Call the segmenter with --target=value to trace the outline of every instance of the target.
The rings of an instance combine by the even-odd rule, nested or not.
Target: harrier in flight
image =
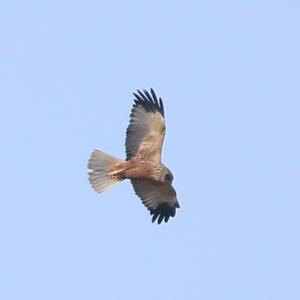
[[[88,163],[89,173],[89,180],[94,190],[98,193],[100,193],[117,183],[126,179],[130,179],[135,192],[141,199],[143,203],[147,208],[152,216],[152,222],[158,221],[158,225],[164,220],[166,223],[170,217],[174,217],[179,204],[176,197],[176,192],[172,185],[173,177],[172,173],[165,165],[161,163],[161,155],[163,142],[165,134],[165,127],[164,106],[161,98],[158,99],[153,89],[151,89],[149,94],[148,90],[138,91],[134,94],[135,98],[133,107],[130,116],[130,122],[126,132],[126,160],[122,160],[99,150],[94,150],[92,153]]]

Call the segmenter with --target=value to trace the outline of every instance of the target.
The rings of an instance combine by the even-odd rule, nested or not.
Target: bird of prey
[[[158,99],[153,89],[149,91],[145,90],[132,93],[135,97],[130,116],[130,122],[126,132],[126,139],[125,143],[126,151],[126,160],[120,159],[98,150],[93,151],[88,163],[90,184],[97,193],[100,193],[117,183],[126,179],[130,179],[135,192],[150,212],[152,216],[152,222],[157,221],[159,225],[163,220],[167,222],[170,217],[174,217],[176,212],[176,208],[179,208],[175,190],[172,185],[173,177],[172,173],[161,161],[161,156],[166,127],[165,122],[164,106],[161,98]]]

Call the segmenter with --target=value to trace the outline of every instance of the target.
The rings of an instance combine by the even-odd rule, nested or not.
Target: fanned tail
[[[122,180],[112,177],[108,175],[108,170],[115,164],[123,162],[124,161],[113,156],[103,152],[99,150],[94,150],[92,153],[88,163],[88,168],[92,170],[89,173],[89,181],[94,190],[98,193],[100,193],[104,191]]]

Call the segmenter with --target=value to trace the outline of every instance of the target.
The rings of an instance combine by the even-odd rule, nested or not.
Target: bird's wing
[[[166,223],[170,217],[174,217],[176,212],[176,208],[180,207],[176,197],[176,193],[173,187],[168,183],[149,180],[131,180],[135,193],[140,197],[143,203],[147,208],[152,216],[152,223],[158,218],[158,223],[159,225],[163,219]]]
[[[150,160],[159,163],[161,159],[161,154],[163,142],[165,134],[165,124],[163,103],[160,97],[159,100],[152,88],[149,92],[145,90],[142,92],[138,90],[134,93],[135,99],[135,103],[133,106],[130,117],[130,123],[127,129],[126,136],[126,143],[125,141],[127,160],[132,158]]]

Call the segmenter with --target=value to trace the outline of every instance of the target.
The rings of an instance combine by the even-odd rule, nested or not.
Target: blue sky
[[[299,121],[300,101],[299,82],[300,78],[299,3],[295,1],[7,1],[0,4],[0,79],[1,189],[0,214],[0,299],[105,299],[109,300],[128,299],[190,299],[259,300],[300,299],[300,196]],[[164,146],[163,160],[176,176],[174,181],[181,207],[175,218],[163,225],[151,224],[148,212],[134,194],[130,182],[125,182],[100,195],[94,193],[87,181],[87,160],[92,150],[97,148],[124,158],[124,140],[133,98],[132,91],[151,87],[164,99],[167,122],[167,134]]]

